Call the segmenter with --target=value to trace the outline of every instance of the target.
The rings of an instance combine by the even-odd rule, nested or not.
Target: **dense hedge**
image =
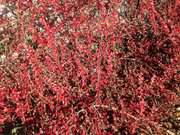
[[[33,134],[56,135],[129,135],[149,134],[158,135],[163,134],[164,128],[161,123],[162,119],[169,115],[171,107],[178,104],[179,92],[179,47],[180,43],[179,30],[179,16],[180,6],[178,0],[72,0],[1,0],[1,4],[6,6],[13,10],[13,14],[14,18],[10,18],[6,15],[1,14],[1,23],[3,28],[0,33],[1,39],[7,39],[2,41],[0,45],[1,50],[0,71],[0,132],[5,135],[12,134],[29,135]]]

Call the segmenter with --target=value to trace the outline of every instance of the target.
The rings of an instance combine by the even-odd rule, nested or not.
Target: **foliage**
[[[177,0],[145,0],[80,0],[21,0],[17,1],[11,0],[2,0],[2,4],[8,4],[15,5],[15,12],[17,20],[12,24],[10,18],[8,25],[16,25],[18,27],[1,35],[4,39],[9,33],[11,35],[11,41],[7,42],[6,60],[0,63],[0,121],[1,127],[0,132],[10,134],[17,132],[17,134],[46,134],[52,135],[56,134],[61,135],[69,134],[78,135],[83,135],[87,134],[92,135],[137,135],[144,132],[147,134],[163,134],[163,126],[159,123],[163,117],[168,116],[172,106],[179,104],[178,100],[180,92],[179,89],[179,78],[178,67],[179,57],[178,53],[179,49],[179,24],[178,17],[180,5]]]

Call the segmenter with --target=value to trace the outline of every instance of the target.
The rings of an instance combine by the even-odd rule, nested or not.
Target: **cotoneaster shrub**
[[[179,104],[179,43],[179,14],[180,6],[178,0],[110,0],[21,0],[17,1],[9,0],[2,0],[1,3],[5,5],[9,4],[14,7],[15,21],[13,22],[5,16],[1,15],[1,22],[6,26],[1,35],[2,40],[7,37],[9,42],[3,41],[1,45],[1,53],[3,57],[0,64],[0,133],[7,135],[11,134],[30,135],[34,134],[51,135],[128,135],[151,134],[156,135],[164,134],[164,128],[161,122],[162,118],[168,116],[172,106]]]

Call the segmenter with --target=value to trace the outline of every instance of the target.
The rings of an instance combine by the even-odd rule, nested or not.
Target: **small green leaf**
[[[38,44],[31,39],[33,38],[29,35],[27,35],[26,38],[26,43],[29,44],[35,51],[38,47]]]
[[[17,135],[17,131],[23,127],[16,127],[14,128],[13,128],[11,132],[12,134],[13,135]]]
[[[99,46],[96,42],[94,45],[93,43],[93,46],[91,48],[93,53],[95,53],[97,50]]]
[[[3,43],[0,43],[0,53],[4,52],[5,50],[5,48]]]

